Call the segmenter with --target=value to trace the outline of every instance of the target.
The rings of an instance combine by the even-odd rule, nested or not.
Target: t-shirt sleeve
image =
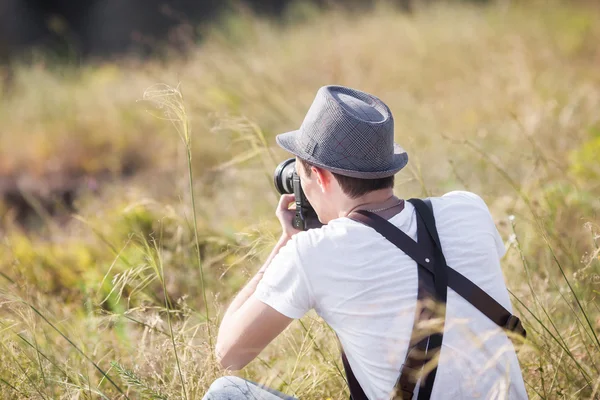
[[[265,272],[263,277],[258,285],[254,295],[257,299],[268,305],[287,317],[297,319],[301,318],[306,312],[313,308],[313,298],[307,277],[302,267],[298,249],[298,237],[303,233],[299,233],[292,238],[279,252],[273,259]]]
[[[502,259],[506,253],[506,247],[501,236],[500,235],[497,229],[494,224],[494,236],[499,260],[500,259]]]
[[[479,196],[475,194],[472,194],[482,209],[485,213],[487,222],[492,236],[493,236],[497,254],[499,259],[503,258],[506,252],[506,248],[503,240],[500,234],[494,221],[493,217],[489,208],[483,199]]]
[[[495,224],[489,208],[483,199],[478,195],[474,193],[465,191],[454,191],[446,194],[441,197],[452,196],[458,196],[468,200],[481,209],[485,214],[485,218],[489,225],[490,231],[494,239],[494,242],[498,257],[500,259],[505,256],[506,251],[506,247],[501,236],[500,235]]]

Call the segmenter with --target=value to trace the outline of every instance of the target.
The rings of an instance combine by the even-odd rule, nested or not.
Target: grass
[[[383,5],[368,13],[322,12],[300,6],[284,25],[246,15],[234,16],[207,31],[205,41],[185,55],[160,62],[127,60],[74,67],[47,64],[43,59],[31,65],[14,65],[14,81],[0,93],[0,178],[16,184],[30,202],[59,180],[77,182],[76,214],[49,215],[37,203],[36,229],[22,229],[9,203],[0,208],[0,398],[201,398],[212,381],[223,373],[215,364],[212,348],[220,314],[268,253],[279,232],[273,213],[277,198],[270,176],[277,162],[288,156],[274,146],[274,135],[298,127],[319,86],[332,83],[344,84],[375,93],[390,105],[395,117],[397,141],[409,151],[409,168],[397,175],[397,195],[407,198],[464,189],[479,193],[487,202],[509,250],[501,263],[514,306],[527,325],[528,341],[517,347],[530,398],[600,398],[600,222],[600,117],[600,48],[600,10],[592,4],[557,2],[549,4],[502,2],[481,6],[465,4],[433,4],[408,17]],[[294,324],[240,374],[305,399],[344,398],[346,394],[336,342],[330,329],[313,312]]]

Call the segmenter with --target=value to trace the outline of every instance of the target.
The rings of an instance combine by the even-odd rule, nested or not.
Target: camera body
[[[295,166],[296,162],[295,158],[290,158],[279,164],[275,170],[274,177],[274,183],[276,188],[280,194],[294,194],[295,198],[295,215],[292,222],[294,228],[300,230],[306,230],[322,226],[315,211],[311,205],[303,192],[299,175],[297,174]]]

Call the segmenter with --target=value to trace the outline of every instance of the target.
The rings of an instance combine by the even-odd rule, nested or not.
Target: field
[[[58,63],[43,55],[27,65],[14,65],[12,78],[0,87],[0,343],[0,399],[109,398],[200,399],[212,381],[223,374],[212,355],[219,319],[232,297],[262,263],[280,232],[274,213],[278,198],[272,183],[272,171],[287,155],[275,146],[275,134],[298,128],[319,86],[340,83],[373,93],[388,103],[396,119],[396,140],[409,152],[409,165],[397,177],[396,194],[404,198],[433,196],[457,189],[475,191],[486,200],[508,249],[502,264],[515,309],[527,325],[528,341],[517,347],[530,399],[600,399],[600,8],[594,2],[502,2],[481,5],[465,3],[433,4],[407,15],[383,5],[369,12],[319,11],[307,6],[295,6],[282,24],[245,14],[227,17],[205,32],[203,43],[191,46],[186,56],[172,55],[153,61],[122,59],[114,62]],[[239,374],[304,399],[347,398],[336,342],[330,329],[312,312],[292,326]]]

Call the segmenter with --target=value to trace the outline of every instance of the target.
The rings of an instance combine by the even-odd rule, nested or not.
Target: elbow
[[[232,348],[224,346],[218,343],[215,348],[216,359],[220,366],[224,369],[232,371],[236,371],[240,370],[246,366],[248,362],[243,360]]]

